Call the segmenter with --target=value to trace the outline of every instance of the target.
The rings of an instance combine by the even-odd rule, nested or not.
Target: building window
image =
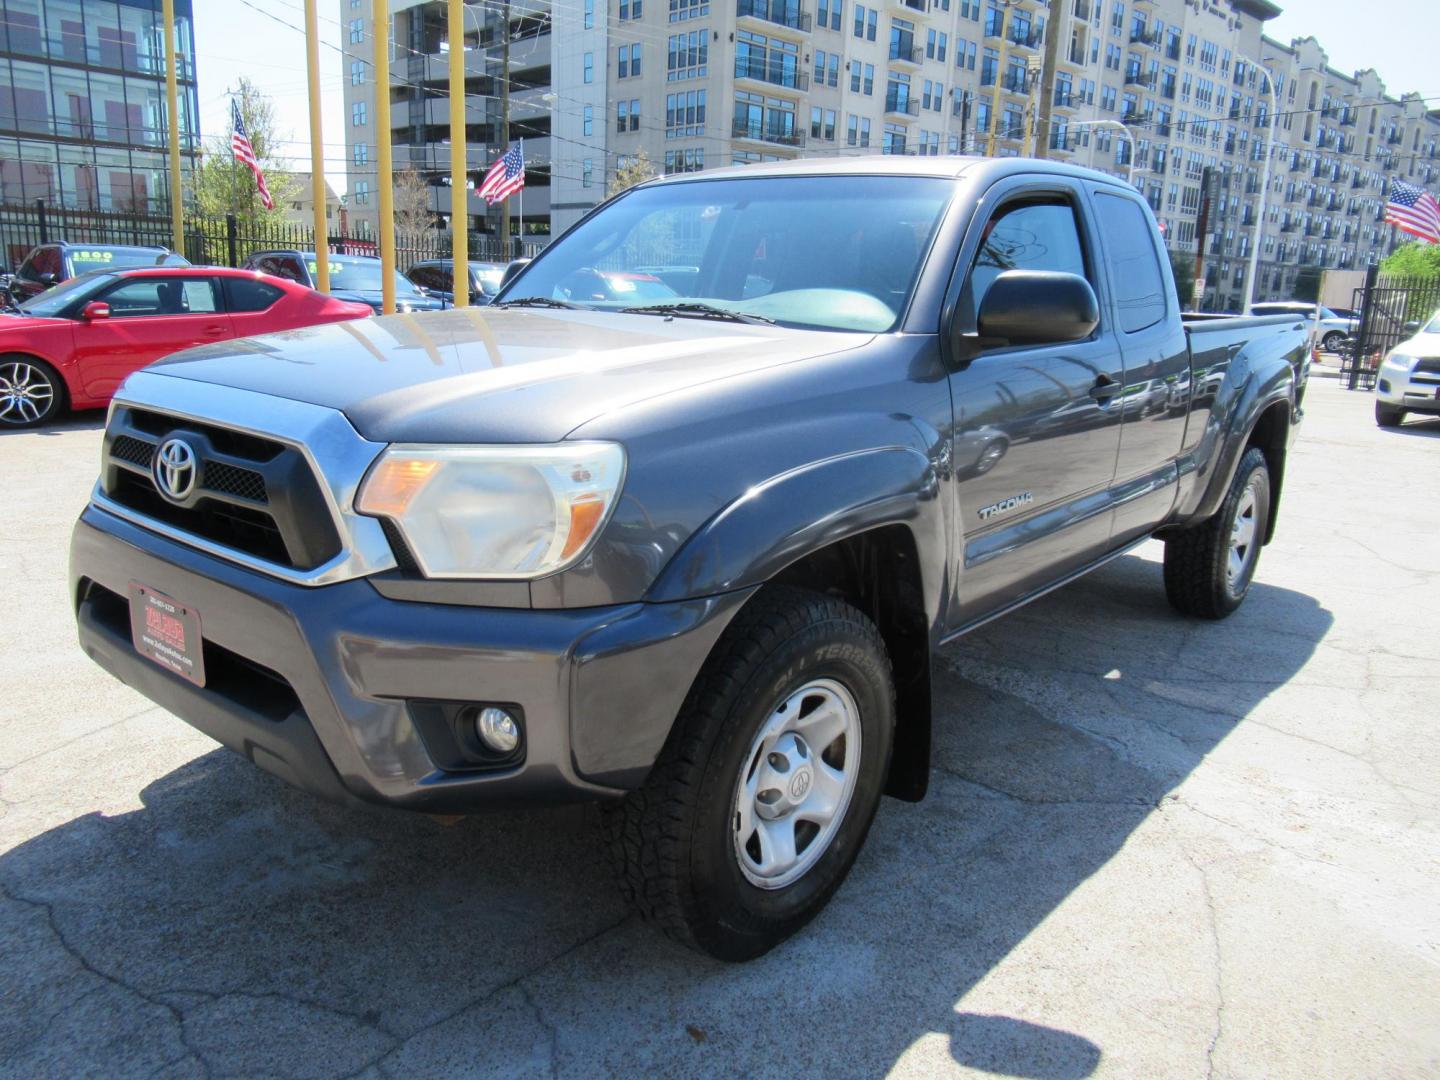
[[[877,40],[878,18],[878,12],[874,9],[868,9],[856,3],[853,27],[854,36],[872,41]]]
[[[704,151],[700,148],[685,148],[687,149],[669,150],[665,151],[665,174],[669,175],[701,171],[704,167]]]
[[[593,117],[594,107],[586,104],[583,108],[583,134],[588,137],[593,135]]]
[[[581,183],[583,188],[590,188],[593,183],[593,159],[585,159],[582,163]]]
[[[366,80],[365,77],[365,62],[362,60],[353,60],[350,65],[350,80],[352,85],[364,85]]]
[[[673,23],[708,16],[709,12],[709,0],[669,0],[669,12],[668,21]]]
[[[642,0],[620,0],[619,9],[619,18],[623,20],[641,19],[642,11]]]
[[[368,181],[357,181],[354,186],[354,200],[357,205],[367,205],[369,202],[369,194],[370,186]]]
[[[362,101],[352,103],[352,126],[365,126],[367,123],[367,102]]]
[[[352,155],[352,160],[354,165],[360,166],[368,164],[368,144],[363,142],[354,144]]]
[[[353,44],[363,43],[365,39],[365,21],[362,17],[350,20],[348,38],[349,42]]]
[[[710,35],[709,31],[699,30],[669,36],[667,46],[667,82],[696,77],[705,77],[708,73],[708,47]]]
[[[874,84],[874,64],[862,64],[852,60],[851,65],[851,75],[850,88],[852,92],[863,93],[868,96],[873,94]]]
[[[588,30],[594,28],[594,14],[595,0],[584,0],[583,9],[583,28]]]
[[[586,84],[592,84],[594,80],[594,59],[592,51],[583,53],[583,82]]]
[[[816,23],[818,28],[839,31],[842,27],[843,0],[818,0],[817,15]]]
[[[629,106],[627,102],[623,100],[617,103],[616,110],[616,131],[622,133],[627,131]]]
[[[706,91],[702,90],[668,94],[666,98],[666,138],[694,137],[703,135],[706,118]]]

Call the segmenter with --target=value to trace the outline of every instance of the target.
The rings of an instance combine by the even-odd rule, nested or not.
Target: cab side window
[[[1146,215],[1137,202],[1120,196],[1097,192],[1095,199],[1098,223],[1108,257],[1120,328],[1126,334],[1143,330],[1161,321],[1166,315],[1166,289],[1152,230]]]
[[[212,284],[208,279],[181,279],[145,277],[122,281],[98,298],[111,305],[111,318],[123,318],[165,316],[212,313],[218,310]]]
[[[227,277],[223,279],[228,298],[229,310],[233,313],[252,313],[266,310],[284,295],[282,290],[272,285],[247,278]]]
[[[431,265],[423,265],[413,268],[408,276],[413,283],[422,288],[439,291],[450,291],[451,282],[448,275],[439,267]]]
[[[973,326],[986,292],[1001,273],[1010,270],[1036,270],[1065,272],[1089,278],[1083,245],[1073,208],[1067,200],[1052,197],[1010,203],[1000,208],[986,225],[982,241],[961,296],[961,309],[968,325]]]

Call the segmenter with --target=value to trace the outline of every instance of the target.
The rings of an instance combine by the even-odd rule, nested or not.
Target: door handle
[[[202,333],[208,336],[223,336],[228,332],[224,326],[210,326],[202,329]]]
[[[1106,403],[1118,393],[1122,385],[1105,374],[1100,374],[1094,384],[1088,391],[1090,396],[1102,405]]]

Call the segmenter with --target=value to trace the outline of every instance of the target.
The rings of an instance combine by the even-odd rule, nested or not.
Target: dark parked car
[[[365,303],[377,314],[381,313],[383,297],[382,263],[379,257],[331,254],[327,259],[329,275],[329,295],[338,299]],[[317,267],[315,253],[292,250],[273,250],[254,253],[245,260],[244,268],[256,270],[315,288]],[[394,271],[396,309],[400,312],[439,310],[449,305],[446,301],[426,294],[400,272]]]
[[[1154,537],[1165,540],[1163,587],[1180,613],[1217,620],[1240,607],[1271,535],[1305,385],[1304,324],[1298,317],[1181,319],[1166,251],[1149,208],[1133,187],[1099,172],[1037,160],[881,157],[768,163],[654,180],[618,194],[548,246],[485,309],[323,327],[191,351],[129,378],[105,431],[101,477],[73,535],[70,588],[84,651],[126,683],[270,771],[319,794],[437,812],[575,799],[603,800],[606,836],[626,896],[673,937],[725,959],[753,958],[805,925],[843,883],[885,794],[917,801],[931,777],[931,655],[937,647]],[[693,289],[655,299],[595,288],[595,278],[645,281],[637,266],[658,235],[686,237]],[[245,475],[252,498],[204,485],[214,462]],[[893,882],[896,917],[918,899]]]
[[[146,266],[190,266],[189,260],[163,246],[142,246],[59,242],[40,245],[32,250],[10,280],[7,291],[9,300],[14,304],[18,304],[62,282],[91,271]]]
[[[453,260],[426,260],[413,265],[405,275],[416,285],[432,296],[453,302]],[[488,304],[501,287],[507,264],[483,261],[469,261],[470,303],[479,305]]]

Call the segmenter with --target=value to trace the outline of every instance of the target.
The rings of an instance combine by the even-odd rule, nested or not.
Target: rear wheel
[[[722,637],[691,690],[669,740],[645,785],[605,811],[606,832],[622,890],[644,916],[680,942],[725,960],[745,960],[761,955],[800,929],[819,912],[844,880],[869,830],[888,771],[894,721],[894,693],[889,659],[877,629],[860,611],[837,599],[793,588],[767,587],[747,604]]]
[[[1181,612],[1203,618],[1220,619],[1238,609],[1249,590],[1269,522],[1271,490],[1267,464],[1260,448],[1250,447],[1242,457],[1226,499],[1213,516],[1165,540],[1164,577],[1168,600]]]
[[[31,427],[48,421],[58,415],[64,404],[63,383],[53,369],[41,361],[26,356],[0,356],[0,427]]]
[[[1383,428],[1397,427],[1402,423],[1405,413],[1403,409],[1383,403],[1377,400],[1374,407],[1376,424]]]
[[[1332,353],[1338,352],[1341,344],[1344,340],[1346,336],[1342,331],[1330,331],[1323,336],[1322,343],[1322,347],[1324,351]]]

